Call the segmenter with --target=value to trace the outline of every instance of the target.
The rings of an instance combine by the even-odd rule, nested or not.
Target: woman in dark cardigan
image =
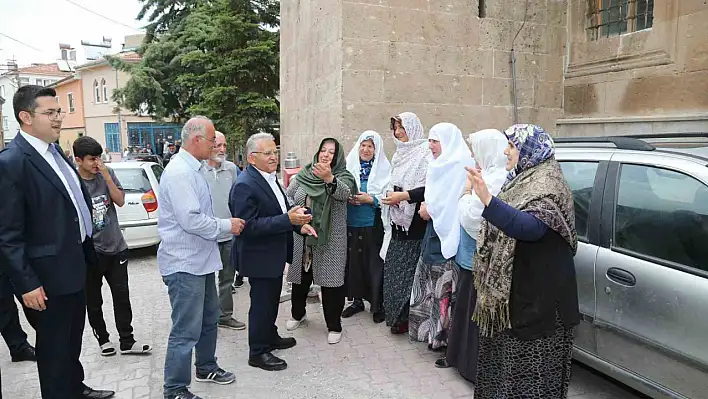
[[[481,175],[477,170],[469,169],[474,191],[485,206],[482,226],[473,263],[478,298],[473,318],[480,327],[480,339],[477,380],[474,395],[476,399],[530,398],[549,399],[566,398],[570,379],[573,332],[579,321],[577,290],[573,257],[577,249],[573,197],[554,155],[554,144],[551,136],[536,125],[514,125],[505,132],[510,143],[506,150],[509,177],[498,196],[491,196]]]

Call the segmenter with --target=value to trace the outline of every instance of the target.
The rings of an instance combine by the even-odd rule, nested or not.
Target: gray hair
[[[202,116],[196,116],[189,119],[185,124],[182,129],[181,134],[181,139],[183,144],[187,144],[190,138],[196,135],[206,136],[206,128],[208,123],[213,124],[213,123],[209,118]]]
[[[250,155],[252,153],[257,152],[257,147],[259,142],[263,140],[270,140],[275,141],[274,136],[268,133],[258,133],[251,135],[248,139],[246,143],[246,155]]]

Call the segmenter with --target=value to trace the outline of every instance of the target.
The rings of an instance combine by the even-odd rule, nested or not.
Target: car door
[[[576,329],[574,343],[576,351],[580,350],[595,355],[597,351],[594,327],[592,323],[594,319],[596,310],[595,295],[595,262],[598,249],[600,234],[600,217],[603,191],[611,153],[607,152],[574,152],[567,153],[560,149],[557,158],[563,171],[564,176],[572,191],[574,200],[576,229],[578,234],[578,250],[574,259],[578,289],[579,308],[581,315],[581,323]]]
[[[601,242],[595,272],[597,305],[596,318],[598,356],[619,367],[619,374],[628,372],[640,377],[641,382],[621,380],[655,397],[708,398],[706,378],[708,369],[708,344],[705,337],[708,330],[708,169],[705,165],[658,153],[643,154],[619,153],[614,155],[608,173],[608,180],[603,201]]]

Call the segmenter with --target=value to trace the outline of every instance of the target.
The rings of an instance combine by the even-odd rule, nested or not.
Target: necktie
[[[61,156],[56,148],[55,144],[50,144],[49,149],[53,156],[70,189],[77,204],[82,217],[86,232],[87,237],[92,237],[92,217],[84,198],[82,191],[74,179],[75,172],[71,171],[65,159]]]

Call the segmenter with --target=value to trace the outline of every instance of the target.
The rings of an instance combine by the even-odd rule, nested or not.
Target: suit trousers
[[[48,295],[45,310],[41,312],[25,308],[26,315],[30,324],[36,329],[36,354],[42,399],[64,399],[78,397],[83,389],[84,370],[79,359],[81,351],[86,314],[86,305],[85,294],[83,290],[72,294],[52,296]]]
[[[282,276],[275,278],[259,278],[249,277],[251,303],[249,313],[249,356],[251,357],[271,352],[273,343],[279,338],[276,323],[280,300],[280,295],[282,288]]]
[[[0,298],[0,332],[8,347],[11,355],[13,355],[29,347],[26,334],[22,328],[19,317],[18,309],[13,296],[8,296]]]
[[[322,304],[324,315],[328,330],[332,332],[342,332],[341,317],[345,303],[345,285],[338,287],[321,287],[322,300]],[[307,299],[310,287],[313,281],[313,268],[305,272],[303,267],[301,282],[300,284],[292,283],[291,310],[292,318],[296,320],[302,320],[306,313],[306,307]]]

